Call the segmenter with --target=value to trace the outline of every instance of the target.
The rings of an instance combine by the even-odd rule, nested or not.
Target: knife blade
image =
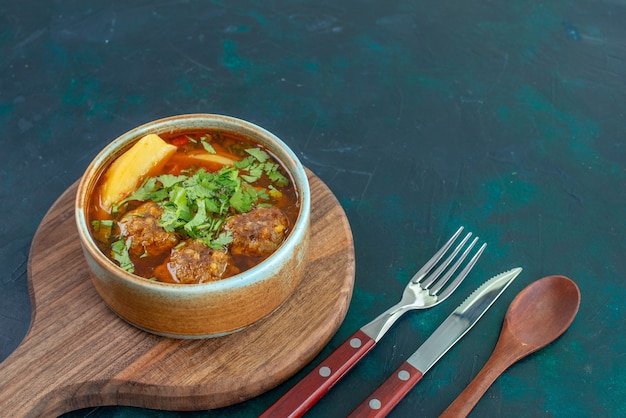
[[[410,390],[435,363],[470,330],[521,272],[522,268],[518,267],[499,274],[491,278],[477,289],[458,307],[450,315],[414,353],[396,369],[394,373],[386,380],[351,413],[348,417],[382,417],[387,415],[404,397]]]

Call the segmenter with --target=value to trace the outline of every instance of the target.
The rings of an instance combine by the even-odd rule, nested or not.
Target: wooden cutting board
[[[244,401],[271,389],[293,375],[317,355],[338,329],[346,314],[353,290],[355,269],[352,235],[345,213],[332,193],[322,181],[309,171],[312,199],[312,232],[310,254],[306,275],[291,297],[270,316],[240,332],[223,337],[201,340],[180,340],[156,336],[139,330],[120,319],[105,306],[91,283],[76,232],[73,207],[77,184],[70,187],[49,210],[34,236],[28,267],[33,316],[30,330],[21,344],[0,366],[0,409],[2,416],[51,416],[82,408],[105,405],[123,405],[168,410],[200,410],[217,408]]]

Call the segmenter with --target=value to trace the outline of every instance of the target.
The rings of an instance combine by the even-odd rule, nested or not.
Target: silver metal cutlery
[[[461,270],[461,267],[470,254],[478,241],[478,237],[471,240],[472,233],[466,234],[456,246],[451,250],[464,228],[460,227],[456,232],[413,277],[404,289],[401,301],[358,330],[315,368],[260,416],[265,417],[294,417],[302,415],[321,398],[362,358],[368,353],[402,315],[412,310],[429,308],[438,305],[449,297],[466,277],[484,251],[486,244],[482,244]]]
[[[522,268],[514,268],[490,279],[476,290],[457,308],[451,314],[415,352],[405,361],[369,396],[351,413],[348,417],[381,417],[386,416],[445,353],[469,331],[521,272]]]

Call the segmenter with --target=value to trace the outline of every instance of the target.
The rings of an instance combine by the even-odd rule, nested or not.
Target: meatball
[[[287,233],[288,225],[288,220],[281,210],[275,207],[262,207],[243,214],[236,215],[229,219],[224,226],[224,229],[232,233],[233,240],[230,245],[230,249],[233,254],[241,254],[249,256],[266,256],[274,252],[283,241]]]
[[[152,256],[167,252],[173,248],[179,242],[179,238],[175,233],[167,231],[158,224],[163,211],[155,202],[147,202],[133,210],[126,213],[118,223],[123,236],[127,237],[131,237],[131,245],[128,252],[132,255],[139,256],[146,254]]]
[[[228,270],[230,262],[230,256],[224,251],[212,249],[201,242],[196,240],[187,240],[182,245],[178,246],[172,250],[167,267],[171,275],[175,282],[187,284],[194,283],[203,283],[213,281],[220,280]]]

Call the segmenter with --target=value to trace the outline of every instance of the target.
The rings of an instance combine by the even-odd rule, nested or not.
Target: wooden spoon
[[[444,412],[440,417],[466,417],[494,381],[510,366],[519,360],[553,342],[569,327],[577,313],[580,303],[580,292],[576,284],[565,276],[548,276],[531,283],[517,295],[507,310],[499,339],[492,354],[482,369],[468,386]]]

